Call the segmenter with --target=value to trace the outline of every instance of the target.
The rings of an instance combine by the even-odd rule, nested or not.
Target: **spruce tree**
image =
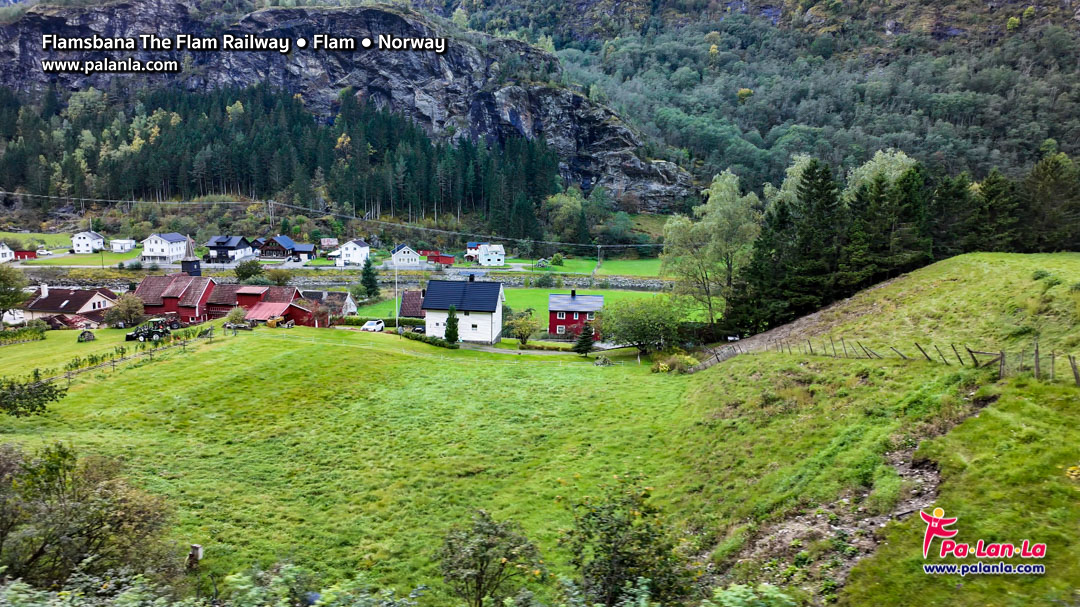
[[[367,257],[362,272],[361,283],[369,299],[377,298],[380,294],[380,290],[377,279],[377,272],[372,261],[371,257]]]
[[[594,332],[591,323],[586,323],[577,338],[572,348],[574,352],[587,357],[589,353],[593,351],[594,347]]]
[[[457,343],[459,340],[458,319],[455,306],[451,305],[448,311],[444,339],[451,344]]]

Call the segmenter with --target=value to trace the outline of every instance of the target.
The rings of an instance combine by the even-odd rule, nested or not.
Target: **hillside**
[[[205,570],[221,574],[288,558],[330,583],[359,570],[400,589],[430,583],[425,605],[447,604],[447,589],[440,583],[433,552],[446,528],[480,507],[520,521],[557,573],[569,573],[558,538],[569,517],[562,502],[592,492],[614,474],[642,473],[655,488],[659,503],[682,528],[683,545],[703,568],[703,582],[771,581],[802,601],[900,605],[985,605],[1007,595],[1019,606],[1035,598],[1066,599],[1080,559],[1076,483],[1063,470],[1079,463],[1077,392],[1061,367],[1057,383],[1035,382],[1027,372],[998,383],[995,371],[917,360],[860,360],[771,352],[743,355],[692,376],[655,374],[628,355],[615,355],[615,367],[599,368],[577,357],[535,357],[439,349],[389,336],[297,328],[291,331],[256,330],[125,368],[77,377],[67,398],[41,418],[0,421],[7,439],[31,445],[62,438],[86,452],[121,456],[140,485],[167,498],[179,511],[173,536],[182,544],[201,542],[206,550]],[[968,255],[931,266],[860,295],[834,310],[828,327],[837,334],[862,336],[876,345],[931,331],[937,340],[992,342],[1012,330],[985,303],[1020,311],[1048,279],[1031,282],[1036,269],[1075,280],[1077,255]],[[960,515],[962,537],[1048,541],[1045,576],[973,576],[962,581],[920,572],[921,523],[909,511],[933,505]],[[1078,295],[1063,284],[1047,288],[1049,303],[1008,320],[1035,326],[1043,343],[1076,353]],[[51,332],[47,341],[0,348],[0,366],[22,372],[34,364],[56,365],[75,353],[74,334]],[[110,350],[121,332],[105,330],[96,342],[78,345],[87,352]],[[554,597],[552,585],[536,584],[540,597]],[[1024,342],[1015,336],[999,346],[1014,348]]]

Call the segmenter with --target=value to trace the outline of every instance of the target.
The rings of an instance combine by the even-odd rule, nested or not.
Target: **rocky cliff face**
[[[618,196],[639,200],[643,211],[665,211],[690,192],[690,175],[670,162],[643,160],[637,156],[642,140],[611,111],[568,89],[548,84],[560,77],[557,58],[527,44],[478,34],[448,39],[445,52],[364,49],[358,45],[356,51],[329,51],[294,48],[298,36],[311,41],[316,34],[375,40],[382,33],[404,38],[441,36],[436,26],[409,10],[374,8],[326,9],[269,9],[251,13],[225,29],[214,29],[184,3],[148,0],[75,9],[35,7],[18,20],[0,28],[0,84],[31,94],[41,92],[51,81],[70,89],[181,85],[190,90],[220,87],[242,87],[264,82],[301,94],[314,112],[330,115],[332,103],[342,89],[352,87],[365,100],[408,115],[436,136],[500,140],[508,136],[542,137],[559,152],[565,177],[587,188],[602,185]],[[220,38],[225,34],[288,38],[295,44],[291,53],[231,51],[42,51],[43,32],[65,37],[130,37],[152,32],[164,37],[185,34]],[[180,75],[44,74],[41,59],[121,59],[126,58],[179,60],[185,67]]]

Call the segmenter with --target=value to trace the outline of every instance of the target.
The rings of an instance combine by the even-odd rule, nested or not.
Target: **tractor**
[[[157,342],[170,335],[171,335],[170,325],[169,321],[163,318],[152,318],[136,328],[132,331],[126,334],[126,341],[138,341],[142,342],[149,341]]]

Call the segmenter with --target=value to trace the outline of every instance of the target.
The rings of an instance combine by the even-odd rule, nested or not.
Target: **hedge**
[[[45,330],[38,327],[25,327],[12,330],[0,330],[0,345],[5,345],[24,342],[41,340],[45,339]]]
[[[430,345],[451,349],[459,349],[461,346],[457,343],[451,343],[442,338],[409,332],[404,332],[401,335],[410,340],[421,341]]]

